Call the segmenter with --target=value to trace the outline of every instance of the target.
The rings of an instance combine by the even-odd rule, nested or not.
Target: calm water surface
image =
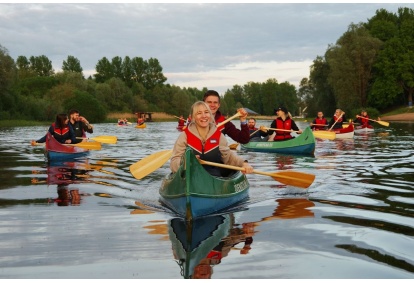
[[[33,147],[29,145],[31,139],[37,139],[45,134],[47,127],[0,128],[0,278],[68,278],[178,279],[192,275],[220,279],[227,278],[302,279],[396,278],[403,279],[414,278],[414,124],[392,122],[389,127],[378,126],[373,134],[355,134],[354,140],[317,140],[315,157],[272,154],[237,151],[259,171],[293,170],[317,175],[314,182],[307,190],[284,185],[267,176],[250,174],[250,199],[222,215],[207,218],[189,227],[159,203],[158,191],[163,177],[169,173],[169,162],[142,180],[135,179],[129,172],[130,165],[151,154],[164,149],[171,149],[179,133],[175,122],[147,123],[147,128],[119,127],[113,124],[96,124],[93,136],[117,135],[118,144],[104,144],[101,151],[91,151],[88,157],[72,162],[45,164],[42,146]],[[192,245],[196,247],[192,260],[182,249]],[[186,242],[189,229],[194,229],[193,242]],[[270,121],[259,121],[258,125],[270,125]],[[307,124],[299,121],[299,127],[304,128]]]

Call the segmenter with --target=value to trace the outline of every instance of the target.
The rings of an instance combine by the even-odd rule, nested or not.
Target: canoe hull
[[[375,131],[373,126],[369,125],[368,126],[368,127],[359,126],[355,127],[354,128],[354,132],[357,133],[368,133],[373,132]]]
[[[144,123],[145,124],[137,125],[136,124],[135,128],[146,128],[146,124]]]
[[[50,133],[47,133],[45,151],[45,156],[48,161],[66,160],[70,160],[78,158],[83,157],[89,154],[89,151],[90,150],[74,146],[70,146],[59,143]]]
[[[249,190],[249,183],[245,175],[238,170],[230,177],[226,178],[222,177],[217,177],[210,175],[198,161],[190,149],[186,149],[184,166],[180,166],[179,170],[174,174],[168,174],[164,179],[159,191],[160,195],[160,202],[172,210],[177,214],[188,219],[193,219],[222,211],[248,198]]]
[[[315,138],[311,129],[308,126],[300,135],[292,139],[285,141],[273,142],[275,141],[257,142],[250,142],[246,144],[241,144],[241,148],[248,151],[262,152],[273,153],[294,154],[305,155],[314,155],[315,147]]]
[[[354,138],[354,132],[355,134],[354,127],[353,123],[350,123],[347,128],[336,129],[334,130],[336,134],[336,139],[350,139]]]

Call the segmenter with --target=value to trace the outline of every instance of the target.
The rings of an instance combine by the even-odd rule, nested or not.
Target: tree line
[[[263,115],[274,115],[274,108],[279,105],[285,105],[293,115],[299,115],[305,109],[309,118],[315,115],[318,110],[330,116],[338,107],[353,116],[363,108],[368,110],[372,117],[387,109],[403,105],[411,105],[414,87],[414,10],[407,8],[399,8],[397,13],[391,13],[383,9],[377,10],[375,15],[365,23],[350,24],[347,31],[333,44],[329,45],[323,56],[318,55],[310,68],[309,78],[303,78],[298,89],[289,82],[278,82],[276,78],[270,78],[264,82],[249,82],[243,85],[235,85],[224,93],[221,102],[221,111],[230,116],[240,107],[247,107]],[[208,89],[184,88],[164,83],[168,80],[164,75],[162,66],[156,58],[145,60],[141,57],[117,56],[110,60],[104,57],[97,62],[94,75],[85,79],[80,61],[71,54],[62,62],[62,72],[55,72],[49,59],[44,55],[38,56],[11,58],[6,48],[0,45],[0,120],[13,120],[17,119],[47,121],[54,120],[55,115],[76,108],[92,122],[103,122],[108,112],[165,112],[169,114],[186,116],[192,103],[202,99],[204,92]]]

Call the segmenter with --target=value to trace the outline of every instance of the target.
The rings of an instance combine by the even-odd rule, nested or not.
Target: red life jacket
[[[194,154],[199,155],[202,160],[218,163],[223,163],[220,152],[219,148],[219,144],[221,135],[221,131],[217,129],[216,132],[203,143],[198,137],[189,131],[188,126],[184,131],[187,136],[187,142],[188,146],[192,148]]]
[[[291,120],[292,119],[288,118],[284,121],[282,119],[278,118],[275,120],[276,128],[278,129],[291,130]],[[276,134],[274,138],[275,141],[279,141],[287,139],[292,139],[291,133],[286,131],[276,131],[275,130]]]
[[[368,115],[364,117],[365,116],[362,116],[358,117],[358,120],[360,124],[361,124],[363,128],[365,128],[369,126],[369,117]]]
[[[217,125],[222,122],[226,120],[224,116],[220,114],[221,115],[216,115],[215,120],[216,125]],[[217,128],[221,131],[223,131],[224,127],[224,125],[221,126]]]
[[[71,139],[69,125],[65,125],[65,127],[63,128],[56,128],[56,127],[55,123],[52,124],[53,130],[53,137],[58,141],[63,144],[65,140],[70,139]]]
[[[315,118],[314,123],[314,124],[318,124],[322,125],[322,124],[327,126],[328,124],[327,119],[323,117],[324,118],[317,118],[319,117]],[[314,129],[322,129],[326,126],[313,126]]]

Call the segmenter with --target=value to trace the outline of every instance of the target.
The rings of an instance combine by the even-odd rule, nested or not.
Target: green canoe
[[[303,155],[314,155],[315,147],[316,144],[314,135],[310,127],[307,127],[301,134],[294,138],[284,141],[266,141],[250,142],[246,144],[241,144],[241,148],[248,151],[262,152],[273,153],[294,154]]]
[[[159,191],[160,195],[160,202],[172,210],[179,215],[188,219],[192,219],[208,215],[222,211],[248,198],[249,188],[249,183],[245,175],[239,171],[235,171],[228,177],[219,177],[213,176],[207,172],[197,159],[189,147],[185,152],[184,161],[177,172],[168,174],[164,179]]]

